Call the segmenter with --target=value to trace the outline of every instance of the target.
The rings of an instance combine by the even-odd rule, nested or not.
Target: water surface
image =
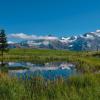
[[[73,75],[76,75],[77,73],[75,66],[76,65],[70,64],[72,63],[62,62],[55,62],[40,64],[36,64],[29,62],[7,62],[9,63],[5,63],[5,65],[8,69],[8,75],[12,77],[16,77],[26,79],[24,78],[29,78],[33,77],[40,76],[46,79],[53,79],[61,77],[65,78]]]

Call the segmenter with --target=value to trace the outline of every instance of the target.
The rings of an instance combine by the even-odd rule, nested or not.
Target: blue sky
[[[100,29],[100,0],[0,0],[0,28],[4,28],[8,34],[13,33],[22,33],[38,35],[46,35],[51,34],[57,36],[67,36],[79,34],[82,34],[86,32],[94,31],[98,29]]]

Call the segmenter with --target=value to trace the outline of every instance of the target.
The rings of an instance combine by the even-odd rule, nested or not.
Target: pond
[[[13,77],[24,78],[22,79],[29,78],[39,76],[40,76],[46,79],[53,79],[61,77],[65,78],[70,76],[78,74],[77,73],[77,69],[76,71],[75,65],[71,64],[72,63],[62,62],[55,62],[40,64],[36,64],[29,62],[8,62],[4,63],[2,67],[1,66],[1,70],[3,67],[3,70],[0,71],[3,71],[5,69],[8,69],[6,70],[9,76]]]

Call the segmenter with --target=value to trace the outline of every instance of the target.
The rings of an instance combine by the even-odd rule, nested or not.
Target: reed
[[[55,80],[45,80],[41,77],[36,77],[29,80],[29,79],[24,80],[13,78],[11,78],[4,74],[0,73],[0,96],[1,100],[99,100],[100,98],[100,74],[86,74],[78,76],[71,77],[67,79],[60,78]]]

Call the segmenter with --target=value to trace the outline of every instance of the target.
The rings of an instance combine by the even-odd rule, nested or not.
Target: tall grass
[[[60,78],[55,80],[50,81],[50,80],[47,81],[40,77],[33,78],[30,80],[20,80],[13,78],[7,77],[6,75],[2,74],[0,74],[0,100],[100,100],[100,74],[86,74],[78,76],[71,77],[67,79]]]

